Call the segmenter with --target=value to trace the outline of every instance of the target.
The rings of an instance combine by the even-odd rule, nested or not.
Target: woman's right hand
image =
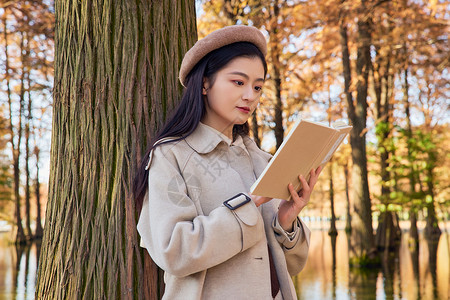
[[[259,207],[259,206],[272,200],[273,198],[268,197],[258,196],[250,194],[249,194],[256,206]]]

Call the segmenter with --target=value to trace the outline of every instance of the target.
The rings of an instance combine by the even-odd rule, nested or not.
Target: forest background
[[[376,262],[376,251],[390,249],[398,240],[402,229],[409,229],[412,240],[417,239],[417,231],[424,230],[430,239],[438,237],[450,218],[450,160],[449,123],[450,89],[448,28],[450,16],[449,4],[444,1],[339,1],[325,0],[297,1],[259,0],[196,1],[196,17],[191,11],[189,17],[196,22],[197,29],[191,36],[190,43],[216,29],[231,24],[247,24],[259,28],[267,38],[269,71],[260,105],[251,119],[252,136],[263,149],[274,154],[297,117],[328,123],[344,119],[356,128],[322,174],[310,204],[302,214],[307,220],[328,219],[330,236],[337,233],[337,221],[342,220],[349,234],[354,235],[357,250],[351,262],[356,265],[369,265]],[[59,144],[58,135],[52,135],[52,124],[55,93],[54,83],[55,65],[65,71],[68,66],[65,61],[55,62],[55,9],[53,1],[0,1],[0,159],[0,227],[11,231],[11,241],[21,244],[42,238],[46,211],[55,213],[58,201],[52,211],[47,208],[50,171],[50,140]],[[178,86],[163,95],[178,95]],[[151,132],[160,125],[162,118],[151,126]],[[70,194],[70,187],[65,183],[66,195]],[[171,106],[163,104],[165,110]]]

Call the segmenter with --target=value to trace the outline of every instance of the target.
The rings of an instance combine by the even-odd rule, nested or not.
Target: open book
[[[301,173],[308,182],[310,175],[310,171],[326,164],[353,127],[342,122],[333,124],[333,128],[322,124],[298,119],[279,148],[257,180],[250,189],[250,193],[254,195],[291,200],[291,196],[287,184],[292,183],[294,187],[298,192],[301,188],[301,183],[298,177]]]

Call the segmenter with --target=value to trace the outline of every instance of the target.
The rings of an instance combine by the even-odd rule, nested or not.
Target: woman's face
[[[222,132],[230,137],[232,130],[234,124],[244,124],[252,114],[256,108],[260,98],[262,87],[264,83],[264,68],[260,58],[239,57],[232,60],[222,69],[215,74],[213,83],[206,79],[204,80],[203,93],[206,97],[206,114],[202,122]]]

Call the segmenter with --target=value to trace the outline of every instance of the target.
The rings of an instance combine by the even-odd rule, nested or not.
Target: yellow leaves
[[[436,12],[438,0],[432,0],[428,1],[428,7],[431,11],[431,15],[434,16]]]

